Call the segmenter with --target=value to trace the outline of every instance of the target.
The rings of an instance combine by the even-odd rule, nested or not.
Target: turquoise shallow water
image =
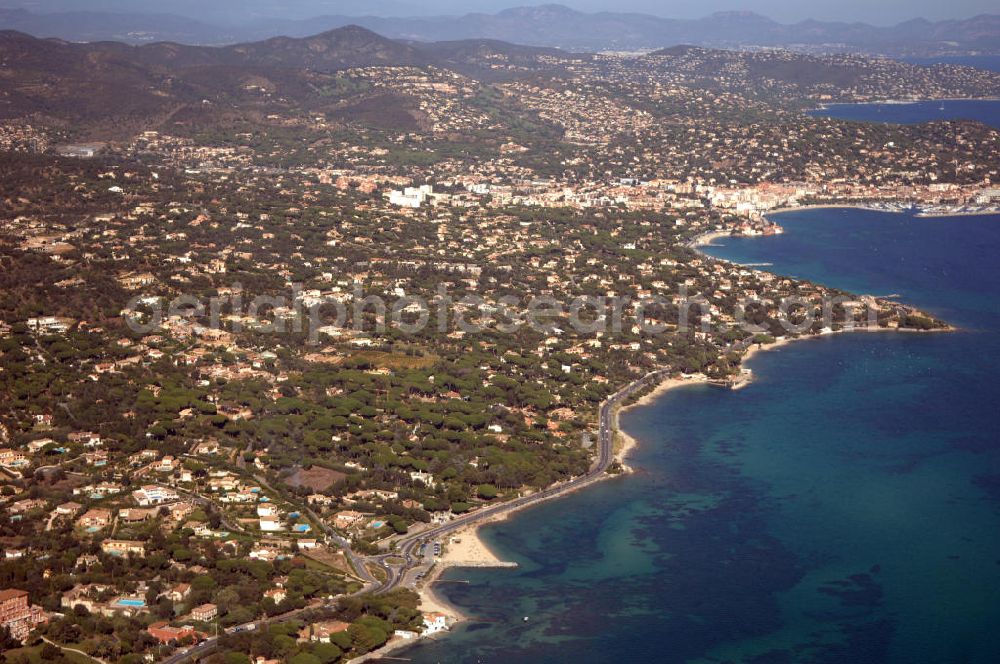
[[[995,414],[1000,393],[995,379],[1000,363],[1000,217],[932,219],[850,210],[816,210],[781,215],[787,234],[767,239],[727,240],[712,253],[743,262],[772,262],[773,270],[864,292],[897,294],[963,327],[958,334],[853,334],[802,342],[753,359],[756,382],[738,393],[702,385],[669,392],[653,405],[627,413],[623,425],[643,442],[630,461],[640,471],[531,510],[483,530],[486,538],[501,554],[522,564],[515,570],[451,570],[439,589],[466,613],[479,618],[439,641],[418,646],[401,655],[417,662],[1000,662],[1000,436]]]

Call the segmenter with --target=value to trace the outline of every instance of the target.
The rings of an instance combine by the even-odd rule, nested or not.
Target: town
[[[134,111],[118,122],[73,106],[6,117],[0,127],[0,623],[4,662],[47,660],[179,663],[191,649],[211,645],[220,661],[310,664],[342,661],[449,628],[449,617],[421,606],[417,591],[428,582],[449,538],[429,537],[411,566],[407,546],[419,534],[584,476],[593,468],[603,404],[654,371],[738,383],[748,348],[862,325],[882,329],[947,329],[947,324],[891,298],[857,294],[709,258],[696,250],[707,237],[780,234],[778,210],[813,205],[847,205],[938,214],[1000,210],[1000,132],[973,121],[879,126],[805,114],[822,102],[999,95],[1000,75],[958,66],[928,69],[881,59],[677,48],[638,57],[512,51],[486,46],[442,64],[374,64],[322,71],[248,68],[231,88],[161,113]],[[504,325],[524,316],[532,298],[549,302],[543,325]],[[390,566],[406,568],[398,585],[377,593]],[[75,48],[84,46],[16,43],[16,48]]]

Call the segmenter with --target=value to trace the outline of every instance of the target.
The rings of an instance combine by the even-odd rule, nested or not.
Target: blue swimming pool
[[[115,601],[116,606],[130,607],[133,608],[145,607],[146,605],[145,601],[141,599],[136,599],[121,598]]]

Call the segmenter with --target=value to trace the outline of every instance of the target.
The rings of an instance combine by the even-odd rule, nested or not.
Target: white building
[[[422,185],[418,187],[407,187],[403,191],[395,190],[389,192],[389,200],[390,204],[402,207],[413,208],[419,208],[433,193],[433,189],[432,185]]]
[[[52,316],[44,316],[46,317],[30,318],[26,321],[27,326],[34,332],[64,332],[68,330],[70,326],[68,319],[54,317]]]
[[[137,504],[144,507],[158,505],[179,500],[179,495],[171,489],[152,485],[147,485],[138,490],[133,491],[132,495]]]
[[[448,629],[447,618],[444,614],[437,612],[433,612],[424,614],[424,624],[423,635],[429,635],[449,630]]]
[[[273,517],[261,517],[259,520],[259,526],[262,532],[275,532],[283,530],[283,527],[281,523],[277,518],[272,516]]]

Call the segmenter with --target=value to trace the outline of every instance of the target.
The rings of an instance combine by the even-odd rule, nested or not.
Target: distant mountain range
[[[487,39],[579,51],[656,49],[681,44],[728,48],[781,47],[814,52],[853,51],[891,55],[925,55],[971,53],[1000,53],[1000,15],[983,15],[969,19],[934,22],[917,19],[886,28],[864,24],[808,21],[787,25],[750,12],[726,12],[695,20],[670,19],[635,13],[585,13],[559,5],[511,8],[495,14],[472,13],[461,16],[419,17],[410,18],[334,15],[301,20],[251,18],[239,25],[218,25],[172,15],[110,12],[70,12],[38,14],[19,9],[0,9],[0,29],[10,29],[44,37],[56,37],[72,41],[114,40],[135,43],[170,41],[192,44],[227,44],[279,36],[302,37],[354,23],[394,39],[416,41]]]

